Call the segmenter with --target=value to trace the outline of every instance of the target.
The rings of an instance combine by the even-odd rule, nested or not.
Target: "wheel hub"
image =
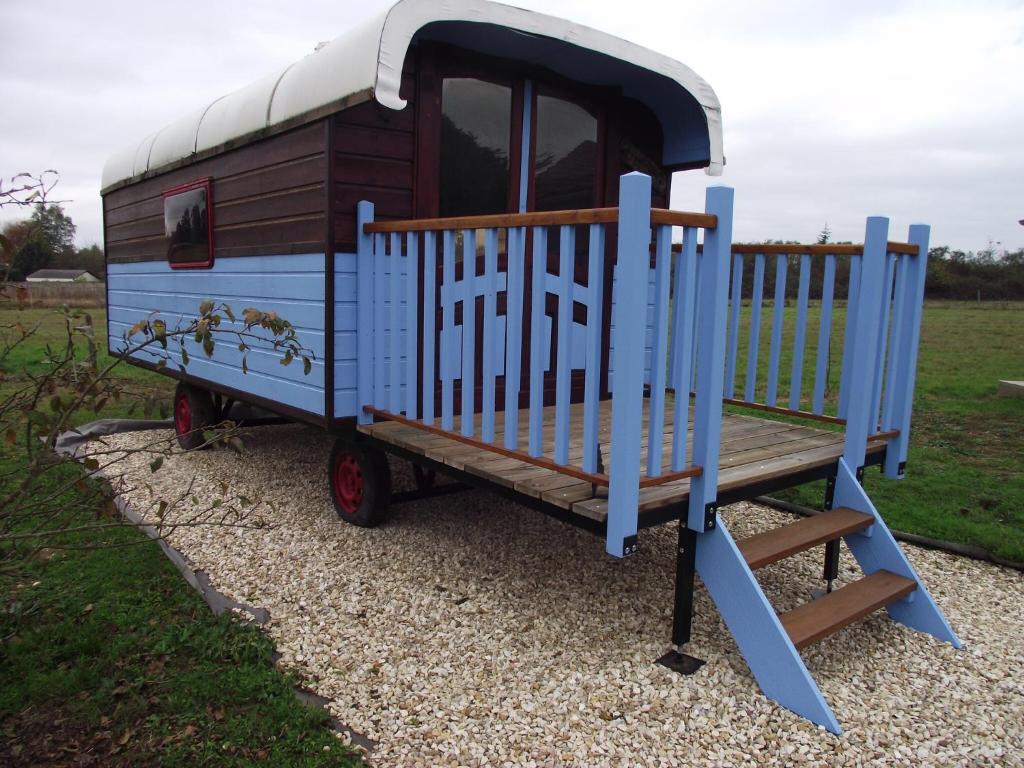
[[[180,396],[175,405],[175,411],[174,416],[176,432],[180,435],[184,435],[190,432],[192,428],[192,420],[191,407],[187,396]]]
[[[335,497],[342,508],[350,514],[356,514],[362,502],[364,494],[364,480],[358,460],[351,454],[343,454],[336,461],[332,479]]]

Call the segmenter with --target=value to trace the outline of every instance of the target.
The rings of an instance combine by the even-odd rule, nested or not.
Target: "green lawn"
[[[354,766],[362,763],[326,728],[327,714],[299,703],[292,689],[297,681],[272,665],[270,640],[257,628],[226,617],[216,618],[151,540],[132,528],[114,528],[100,535],[63,539],[64,549],[48,548],[30,559],[0,569],[0,765],[206,766],[239,765],[298,766]],[[8,361],[14,376],[41,370],[45,342],[60,342],[63,321],[50,310],[18,312],[2,310],[0,323],[41,324],[37,338]],[[117,372],[133,389],[167,399],[173,390],[173,381],[126,365]],[[93,508],[81,490],[66,492],[66,508],[81,508],[72,525],[85,524],[110,510]],[[0,447],[0,485],[23,459]],[[127,404],[115,404],[103,416],[129,416]],[[38,493],[58,487],[55,476]],[[93,311],[93,321],[103,324],[103,311]],[[78,473],[74,466],[64,466],[62,476]]]
[[[323,726],[324,717],[297,704],[290,690],[291,681],[270,664],[270,642],[256,629],[213,617],[155,546],[131,529],[118,529],[107,536],[119,548],[46,552],[15,573],[0,576],[0,725],[3,735],[0,765],[43,764],[46,750],[60,752],[62,761],[89,750],[105,765],[161,764],[182,766],[263,763],[270,765],[347,765],[353,762]],[[928,304],[925,311],[908,478],[897,483],[870,472],[865,483],[882,513],[894,528],[980,546],[1009,559],[1024,562],[1024,399],[1000,399],[994,395],[999,378],[1024,379],[1024,305]],[[41,324],[37,338],[10,359],[12,370],[39,371],[45,343],[59,340],[62,320],[50,310],[0,311],[0,323]],[[125,365],[118,372],[133,389],[167,400],[173,389],[172,380]],[[836,310],[829,408],[835,412],[843,309]],[[812,308],[803,390],[811,392],[818,309]],[[758,398],[763,397],[770,331],[770,307],[764,310]],[[816,507],[822,502],[821,484],[783,493],[787,499]],[[788,400],[790,358],[784,353],[779,400]],[[127,405],[117,404],[101,416],[128,415]],[[0,474],[13,468],[11,457],[0,456]],[[786,309],[787,334],[791,333],[795,309]],[[104,311],[92,310],[93,321],[102,328]],[[746,360],[741,349],[737,380],[741,382]],[[83,521],[95,510],[81,509]]]
[[[1024,305],[1011,303],[986,304],[938,302],[925,305],[907,474],[903,481],[889,481],[874,469],[866,475],[866,489],[891,527],[935,538],[977,545],[1008,559],[1024,563],[1024,399],[995,397],[998,379],[1024,379]],[[826,413],[836,413],[844,308],[838,307],[834,317],[831,373]],[[809,410],[820,309],[811,307],[805,363],[802,408]],[[778,404],[787,407],[792,357],[790,342],[796,310],[789,306],[785,312],[786,343],[783,347]],[[763,311],[756,400],[764,400],[771,324],[771,307]],[[817,508],[823,503],[823,482],[778,494],[782,498]],[[737,375],[737,396],[741,398],[746,356],[741,342]],[[745,344],[749,307],[745,307],[741,324]]]

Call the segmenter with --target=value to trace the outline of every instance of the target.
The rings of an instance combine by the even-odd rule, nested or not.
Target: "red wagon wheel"
[[[391,494],[390,472],[385,454],[379,451],[355,444],[349,437],[340,437],[336,442],[329,460],[329,485],[336,512],[342,520],[363,527],[372,527],[383,522]]]
[[[203,430],[215,424],[214,407],[210,394],[206,391],[179,381],[174,395],[173,422],[179,445],[186,450],[193,450],[205,445]]]

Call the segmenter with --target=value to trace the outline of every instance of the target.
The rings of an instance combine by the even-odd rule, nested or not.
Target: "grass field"
[[[869,471],[864,485],[890,527],[939,539],[972,544],[1009,559],[1024,563],[1024,399],[996,397],[998,379],[1024,379],[1024,305],[1010,303],[988,304],[946,302],[925,304],[907,476],[903,481],[889,481],[876,470]],[[818,508],[823,500],[824,482],[777,494],[781,498]],[[757,399],[763,400],[771,310],[764,310]],[[839,342],[831,348],[832,362],[826,412],[835,413],[840,365]],[[804,367],[803,408],[810,408],[808,396],[813,378],[815,333],[810,333]],[[790,352],[783,346],[780,401],[789,394]],[[840,342],[846,310],[837,307],[832,338]],[[796,310],[787,307],[785,328],[792,329]],[[819,317],[817,308],[811,308],[809,327],[816,330]],[[741,350],[738,371],[745,371],[745,356]],[[742,380],[738,373],[738,392]]]
[[[133,765],[161,759],[163,765],[349,765],[353,761],[323,727],[323,716],[301,707],[290,693],[290,681],[269,663],[270,644],[258,630],[213,617],[157,549],[133,530],[122,529],[110,534],[119,548],[45,553],[13,576],[0,576],[0,728],[4,741],[0,765],[31,765],[46,751],[78,750],[101,756],[103,765]],[[928,536],[977,545],[1011,560],[1024,562],[1024,400],[995,397],[998,378],[1024,379],[1024,305],[928,304],[925,309],[908,477],[897,483],[870,471],[865,484],[891,527]],[[38,325],[37,337],[8,360],[12,372],[39,372],[46,343],[59,343],[64,322],[53,310],[0,310],[0,324]],[[168,401],[174,388],[171,379],[125,365],[116,372],[134,390]],[[780,494],[786,499],[819,507],[824,490],[820,483]],[[771,309],[764,310],[758,397],[763,397]],[[838,387],[839,343],[833,345],[828,406],[834,411]],[[814,334],[809,335],[803,390],[808,393],[813,372]],[[790,357],[784,350],[779,400],[788,397]],[[129,416],[127,404],[104,411],[103,416]],[[0,456],[0,476],[13,468],[11,456]],[[95,326],[104,327],[103,310],[90,310]],[[740,387],[746,360],[741,350],[737,379]],[[791,329],[795,310],[786,308],[787,328]],[[837,308],[836,334],[843,321],[843,308]],[[817,308],[811,311],[810,328],[816,328]],[[94,510],[82,509],[83,520]]]
[[[292,689],[297,681],[272,665],[272,644],[263,632],[225,616],[216,618],[151,540],[128,527],[63,539],[64,548],[48,547],[31,559],[0,569],[0,765],[15,767],[44,765],[163,766],[354,766],[362,763],[326,728],[327,714],[299,703]],[[27,326],[39,325],[37,337],[8,360],[9,369],[16,378],[42,370],[46,343],[60,343],[64,320],[52,310],[10,311],[0,311],[0,327],[18,321]],[[168,399],[174,388],[170,380],[126,365],[117,372],[134,391]],[[106,512],[72,487],[60,502],[79,513],[70,525],[85,525]],[[22,468],[23,459],[0,447],[0,486]],[[132,416],[126,403],[105,409],[101,416]],[[58,487],[56,476],[36,490],[39,497]],[[93,322],[102,328],[103,310],[93,310]],[[76,467],[64,466],[64,476],[79,474]],[[89,421],[96,415],[85,413],[79,421]],[[0,384],[0,395],[13,384]]]

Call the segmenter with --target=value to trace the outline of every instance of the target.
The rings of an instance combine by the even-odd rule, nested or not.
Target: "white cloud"
[[[726,183],[737,187],[737,239],[812,238],[828,220],[838,238],[860,240],[866,214],[891,215],[895,237],[914,219],[932,223],[935,241],[975,250],[993,239],[1011,248],[1023,245],[1024,180],[1024,7],[1017,1],[944,2],[873,0],[843,4],[804,0],[753,3],[730,0],[710,3],[633,0],[625,13],[622,4],[581,0],[518,0],[518,4],[600,28],[673,56],[691,66],[714,86],[723,104],[727,169],[720,181],[693,172],[677,175],[674,206],[700,208],[707,183]],[[368,0],[359,4],[320,0],[283,5],[276,0],[216,2],[181,0],[172,6],[109,0],[98,4],[58,0],[45,3],[2,3],[0,15],[5,65],[0,80],[6,122],[0,138],[0,174],[55,167],[63,174],[58,196],[67,198],[83,244],[100,239],[99,175],[108,154],[201,104],[295,60],[388,4],[383,0]]]

